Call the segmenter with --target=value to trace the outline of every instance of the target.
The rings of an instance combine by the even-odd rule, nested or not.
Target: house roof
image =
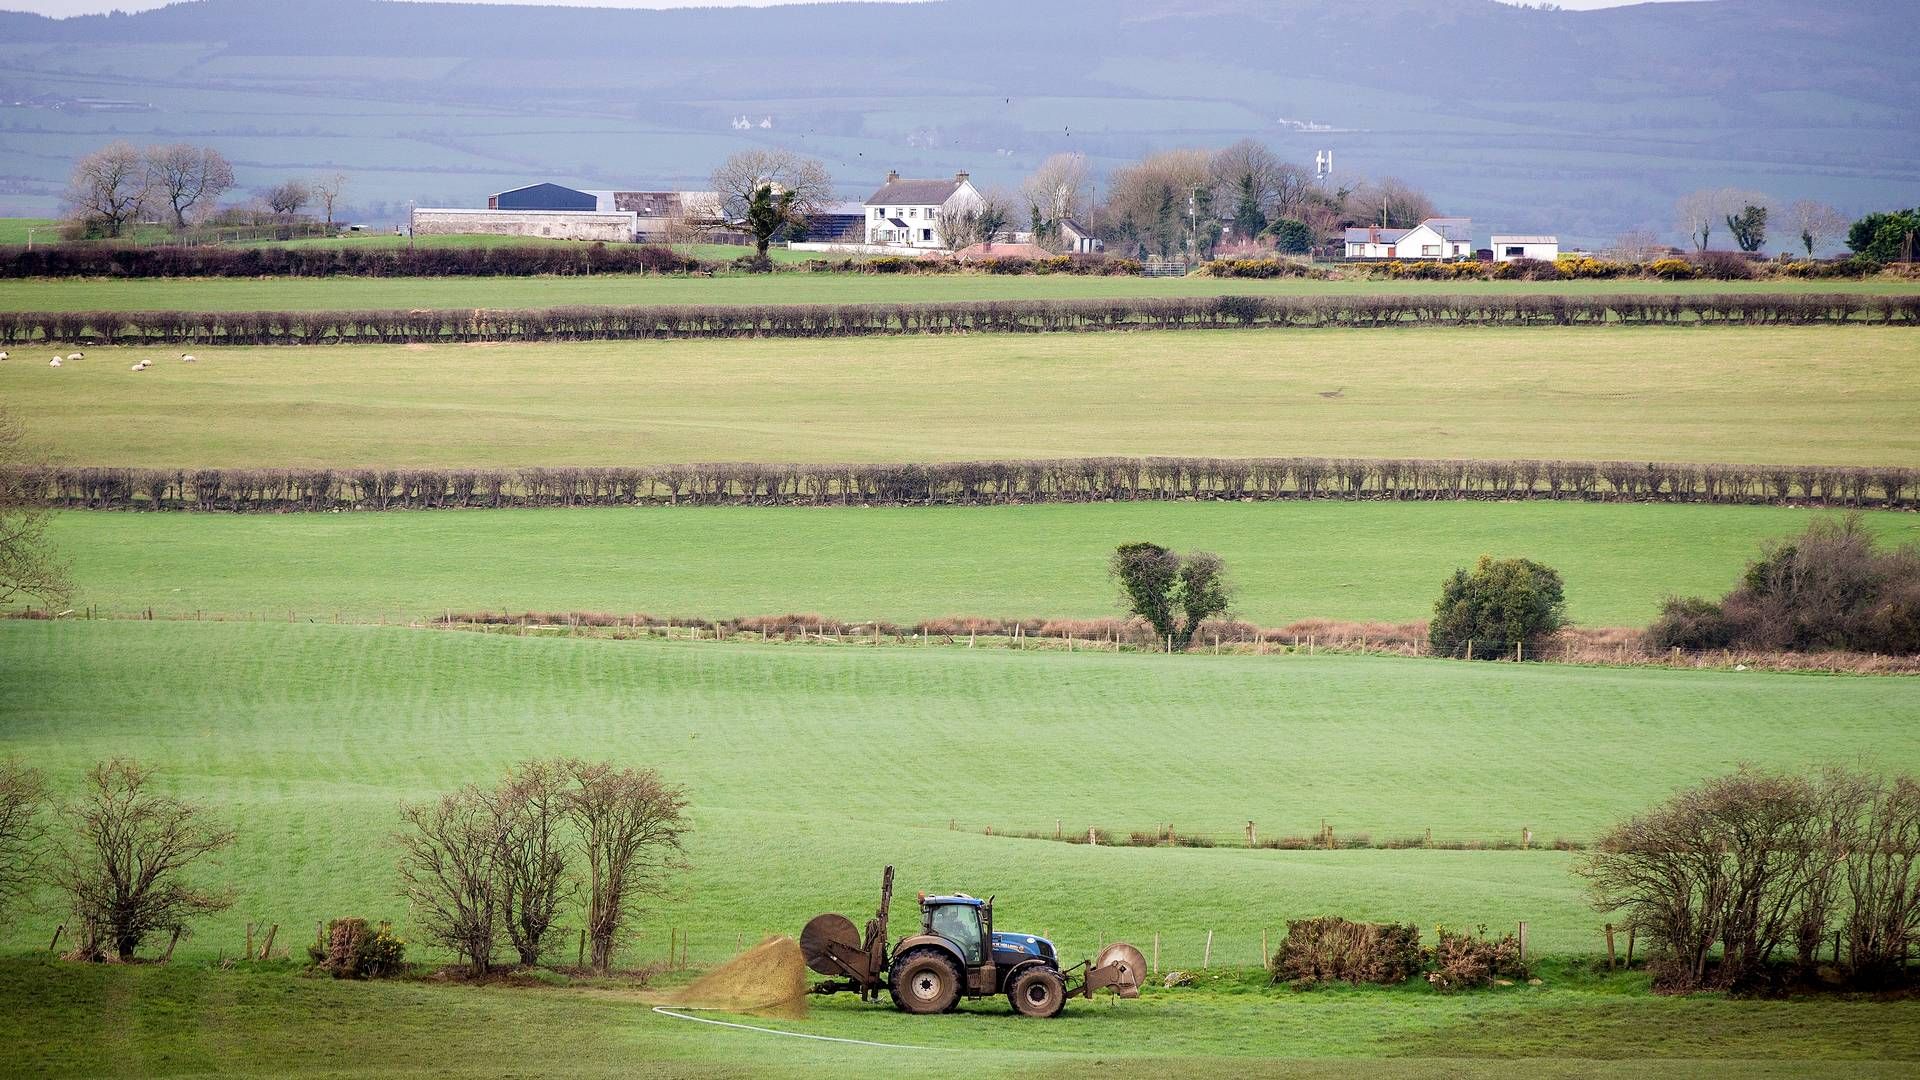
[[[1496,245],[1511,244],[1557,245],[1558,241],[1557,236],[1543,235],[1520,235],[1496,234],[1491,237],[1491,242]]]
[[[885,184],[865,201],[865,205],[944,205],[960,187],[963,181],[955,178],[941,179],[894,179]]]
[[[894,227],[904,229],[909,227],[903,219],[896,217],[891,217],[885,220]]]
[[[1061,229],[1065,232],[1070,232],[1082,236],[1092,237],[1092,232],[1081,225],[1073,218],[1063,218],[1059,224]]]
[[[1366,227],[1351,227],[1345,230],[1345,241],[1349,243],[1396,243],[1413,230]]]
[[[1460,242],[1472,242],[1472,223],[1470,218],[1460,217],[1435,217],[1424,220],[1421,225],[1430,229],[1446,240]]]

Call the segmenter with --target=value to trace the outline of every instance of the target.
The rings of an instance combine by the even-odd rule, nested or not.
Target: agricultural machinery
[[[884,873],[879,908],[861,935],[847,917],[829,913],[813,917],[801,932],[800,945],[809,969],[832,978],[812,985],[812,993],[854,992],[871,1002],[885,989],[898,1009],[919,1015],[952,1011],[963,997],[974,999],[1004,993],[1019,1015],[1042,1018],[1058,1016],[1070,995],[1091,998],[1096,990],[1110,989],[1123,998],[1136,998],[1146,966],[1141,952],[1127,943],[1106,945],[1097,958],[1063,970],[1053,943],[1045,938],[994,929],[992,897],[984,900],[965,895],[919,896],[919,929],[888,948],[888,924],[895,868],[887,866]]]

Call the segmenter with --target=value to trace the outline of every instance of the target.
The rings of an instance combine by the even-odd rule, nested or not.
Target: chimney
[[[897,170],[890,170],[885,181],[890,184],[899,180],[900,176]]]
[[[956,181],[959,183],[966,183],[970,177],[970,173],[966,171],[960,171],[956,173]]]

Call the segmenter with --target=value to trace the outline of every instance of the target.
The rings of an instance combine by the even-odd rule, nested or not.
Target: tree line
[[[1920,469],[1898,466],[1743,465],[1615,461],[1445,459],[1108,457],[899,464],[710,463],[620,467],[547,467],[512,469],[182,469],[29,464],[0,469],[22,508],[287,512],[570,506],[853,505],[983,505],[1188,499],[1501,500],[1528,499],[1909,508],[1920,506]]]
[[[0,312],[0,344],[81,342],[128,346],[369,344],[741,338],[813,338],[966,333],[1036,333],[1273,328],[1374,328],[1420,326],[1920,325],[1920,294],[1472,295],[1435,295],[1154,297],[843,304],[584,306],[513,310],[470,309],[321,311],[180,311]]]
[[[139,147],[121,139],[82,156],[75,163],[62,199],[71,239],[120,238],[150,218],[177,232],[214,221],[221,214],[220,199],[236,187],[234,168],[215,147],[183,143]],[[333,172],[312,178],[289,178],[257,191],[253,208],[276,221],[291,222],[310,204],[322,207],[329,227],[347,182],[343,173]]]

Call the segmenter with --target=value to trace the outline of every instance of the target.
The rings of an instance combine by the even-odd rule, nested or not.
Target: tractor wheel
[[[1064,1007],[1066,996],[1065,982],[1057,972],[1041,967],[1031,967],[1016,975],[1008,988],[1009,1000],[1015,1012],[1020,1015],[1035,1018],[1051,1018],[1060,1014]]]
[[[891,967],[889,988],[894,1004],[903,1011],[914,1014],[936,1014],[948,1011],[957,1003],[961,988],[961,973],[949,955],[935,948],[915,948],[895,960]]]

